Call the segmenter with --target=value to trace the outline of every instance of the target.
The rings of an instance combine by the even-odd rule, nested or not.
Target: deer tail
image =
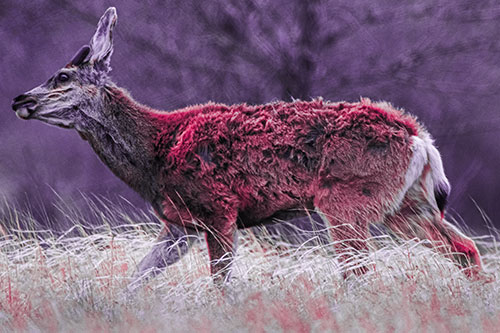
[[[431,177],[433,185],[434,197],[437,207],[441,213],[442,217],[444,217],[444,213],[447,203],[449,194],[451,190],[451,187],[447,178],[444,171],[443,164],[440,153],[439,152],[433,143],[433,140],[428,136],[423,139],[426,144],[426,148],[428,157],[428,161],[430,168]]]

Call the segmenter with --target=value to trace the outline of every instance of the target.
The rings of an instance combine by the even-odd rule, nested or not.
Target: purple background
[[[452,1],[310,1],[288,0],[258,1],[148,1],[123,3],[103,1],[26,1],[2,0],[0,7],[0,106],[0,195],[22,207],[29,206],[40,216],[55,223],[63,217],[53,204],[57,199],[53,190],[66,200],[82,203],[80,192],[102,194],[114,200],[120,194],[139,207],[146,207],[142,200],[111,174],[76,132],[54,128],[36,121],[19,121],[10,107],[12,98],[43,82],[59,68],[65,65],[82,44],[88,43],[95,29],[98,19],[109,5],[117,6],[119,20],[114,32],[115,50],[112,60],[112,76],[117,84],[128,89],[137,100],[154,107],[169,110],[210,100],[228,103],[265,103],[273,100],[322,96],[326,99],[355,101],[364,96],[377,100],[386,100],[418,116],[434,136],[444,159],[445,168],[453,187],[450,212],[478,230],[486,228],[474,201],[500,227],[499,147],[500,135],[499,91],[500,7],[495,1],[456,0]]]

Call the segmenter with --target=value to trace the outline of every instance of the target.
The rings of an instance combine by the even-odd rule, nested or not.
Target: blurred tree
[[[500,5],[491,0],[476,2],[461,0],[447,2],[382,0],[378,1],[272,0],[215,1],[174,0],[162,1],[129,2],[118,5],[119,22],[116,31],[112,76],[141,102],[168,110],[211,100],[226,103],[264,103],[273,100],[309,99],[318,96],[333,100],[357,100],[361,96],[388,101],[418,116],[434,135],[444,157],[446,170],[453,185],[451,204],[467,223],[481,227],[482,217],[471,198],[497,222],[500,218],[496,198],[500,197],[497,171],[500,167],[498,142],[500,128],[498,84],[500,78],[499,55]],[[57,220],[59,212],[51,206],[53,189],[64,198],[78,197],[78,191],[122,195],[140,206],[141,201],[104,168],[87,145],[76,134],[59,130],[37,123],[26,123],[16,119],[9,107],[11,98],[44,80],[66,63],[81,44],[87,43],[101,14],[112,3],[98,1],[76,2],[65,0],[14,1],[4,0],[0,8],[0,76],[0,100],[5,109],[0,115],[0,187],[0,193],[12,200],[40,207],[48,219]]]

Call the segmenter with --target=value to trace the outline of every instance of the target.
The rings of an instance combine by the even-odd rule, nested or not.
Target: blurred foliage
[[[59,68],[65,65],[80,46],[90,40],[99,17],[109,5],[117,6],[119,18],[115,36],[112,76],[119,85],[128,88],[137,100],[157,108],[169,110],[210,100],[227,103],[264,103],[274,100],[307,99],[318,96],[331,100],[357,100],[362,96],[388,101],[418,116],[434,136],[444,158],[445,168],[453,186],[450,211],[461,215],[467,224],[482,228],[484,223],[476,204],[496,222],[500,216],[496,200],[500,197],[498,143],[500,126],[498,86],[500,71],[498,64],[500,20],[500,5],[493,1],[472,2],[468,0],[446,1],[318,1],[283,0],[211,1],[148,1],[120,3],[105,1],[70,2],[66,0],[42,1],[23,1],[3,0],[0,9],[0,104],[3,110],[0,114],[0,194],[22,206],[29,205],[37,213],[57,221],[59,211],[52,204],[56,191],[61,197],[76,198],[77,192],[122,195],[139,207],[145,204],[103,166],[88,146],[76,133],[49,127],[41,123],[19,121],[10,109],[10,102],[13,97],[41,83]]]

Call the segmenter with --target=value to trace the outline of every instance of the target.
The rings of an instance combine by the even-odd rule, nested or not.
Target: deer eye
[[[57,81],[62,83],[66,82],[70,80],[70,76],[68,74],[64,73],[59,73],[57,77]]]

